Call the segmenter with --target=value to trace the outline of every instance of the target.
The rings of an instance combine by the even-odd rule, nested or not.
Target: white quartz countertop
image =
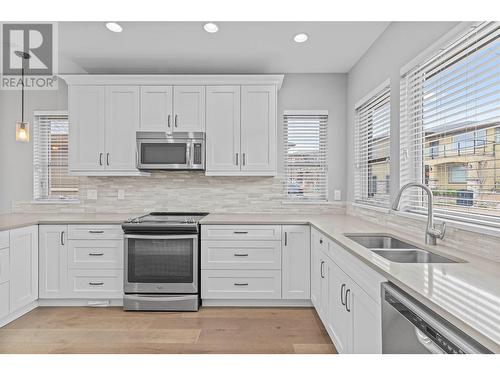
[[[485,260],[454,248],[441,245],[445,241],[441,241],[439,246],[425,246],[423,233],[420,239],[356,217],[344,215],[297,215],[275,214],[211,214],[202,219],[201,224],[310,224],[399,287],[404,290],[460,329],[494,352],[500,353],[500,263]],[[345,233],[388,233],[432,252],[439,253],[456,260],[463,260],[465,263],[437,263],[431,264],[395,263],[381,257],[346,237]]]
[[[210,214],[201,220],[201,224],[310,224],[392,282],[494,352],[500,353],[500,264],[479,258],[457,249],[442,245],[445,241],[441,241],[439,246],[426,246],[423,241],[424,236],[417,238],[401,232],[351,216],[343,215],[317,215],[250,213],[240,214]],[[466,261],[465,263],[427,264],[408,264],[391,262],[377,255],[346,237],[345,233],[388,233],[412,243],[422,248],[454,258]],[[140,216],[142,213],[116,214],[0,214],[0,231],[40,224],[119,224],[131,217]]]

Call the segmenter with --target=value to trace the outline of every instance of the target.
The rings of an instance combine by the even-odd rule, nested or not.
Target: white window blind
[[[417,66],[403,76],[401,82],[401,184],[416,180],[430,187],[435,197],[436,214],[442,217],[484,225],[500,226],[500,147],[496,141],[500,126],[500,47],[498,22],[485,22],[477,25],[466,34],[428,60]],[[404,195],[403,209],[415,212],[426,212],[426,196],[416,189]]]
[[[387,206],[389,202],[390,158],[390,87],[386,86],[365,102],[356,107],[355,120],[355,202],[380,206]]]
[[[34,196],[35,200],[56,200],[73,198],[77,198],[78,194],[78,178],[68,174],[68,118],[66,114],[35,113],[34,132]]]
[[[327,132],[328,114],[325,112],[290,112],[286,111],[284,115],[284,158],[285,178],[284,180],[287,199],[299,201],[328,201],[327,184]]]

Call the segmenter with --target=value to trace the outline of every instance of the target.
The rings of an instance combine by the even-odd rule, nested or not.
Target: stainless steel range
[[[199,221],[207,213],[187,213],[153,212],[146,215],[131,219],[122,225],[124,232],[124,258],[125,262],[124,283],[124,310],[175,311],[198,311],[200,301],[199,290],[199,251],[200,247],[199,228]]]

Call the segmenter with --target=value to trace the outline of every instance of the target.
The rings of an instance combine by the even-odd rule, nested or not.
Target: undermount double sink
[[[401,240],[388,235],[376,234],[346,234],[346,237],[370,250],[376,254],[387,259],[392,262],[401,263],[457,263],[459,262],[443,256],[433,253]]]

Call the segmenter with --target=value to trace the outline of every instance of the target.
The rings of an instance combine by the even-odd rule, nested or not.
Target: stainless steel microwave
[[[164,170],[205,170],[205,134],[200,132],[195,132],[191,133],[185,132],[177,132],[172,134],[168,134],[164,132],[136,132],[137,146],[137,168],[143,170],[161,169]]]

